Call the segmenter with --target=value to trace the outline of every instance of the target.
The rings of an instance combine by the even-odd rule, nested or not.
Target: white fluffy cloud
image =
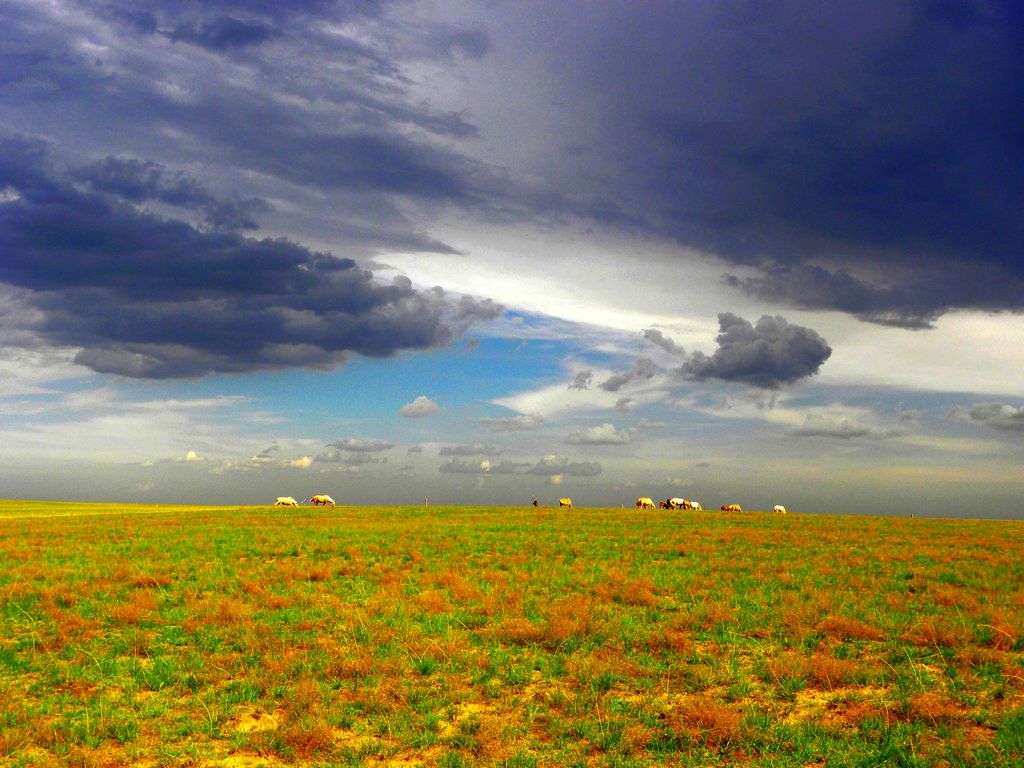
[[[399,412],[402,416],[409,418],[423,418],[437,413],[441,410],[440,406],[425,395],[420,395],[411,402],[402,407]]]
[[[567,443],[575,445],[622,445],[630,443],[634,438],[635,430],[631,428],[618,431],[613,424],[606,423],[572,433],[566,439]]]

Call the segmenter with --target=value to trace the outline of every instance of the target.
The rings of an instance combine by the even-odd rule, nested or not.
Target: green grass
[[[712,766],[1019,766],[1024,757],[1024,525],[1007,522],[835,516],[480,508],[241,508],[138,506],[0,501],[0,765],[141,765]]]

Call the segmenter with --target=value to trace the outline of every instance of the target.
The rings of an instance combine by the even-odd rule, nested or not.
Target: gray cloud
[[[576,374],[568,386],[569,389],[576,390],[588,390],[593,379],[593,372],[589,370],[586,371],[582,371]]]
[[[388,442],[381,440],[370,440],[358,438],[346,438],[328,444],[328,447],[336,448],[343,451],[352,452],[369,453],[386,451],[394,447],[393,443]]]
[[[995,403],[979,403],[970,407],[967,412],[968,417],[973,421],[998,430],[1024,433],[1024,407],[1017,407],[1010,405]]]
[[[598,475],[603,470],[599,462],[571,462],[564,457],[550,455],[544,457],[528,470],[526,474],[539,475],[560,475],[585,477]]]
[[[615,374],[600,385],[605,391],[613,392],[618,391],[627,385],[635,381],[642,381],[651,379],[657,372],[657,366],[650,358],[638,358],[631,369]]]
[[[676,344],[673,340],[666,337],[660,330],[651,328],[641,332],[644,338],[670,354],[678,356],[685,356],[685,350]]]
[[[899,418],[900,420],[906,422],[916,423],[928,412],[918,409],[900,411]]]
[[[711,357],[696,351],[679,370],[685,377],[699,381],[714,379],[738,382],[767,389],[775,389],[784,384],[790,384],[815,374],[833,352],[825,340],[813,330],[790,324],[782,317],[762,316],[755,326],[731,313],[721,313],[719,317],[720,332],[717,338],[718,348]]]
[[[614,425],[607,423],[597,426],[572,433],[566,438],[565,443],[576,445],[624,445],[632,442],[636,431],[630,428],[618,431]]]
[[[489,463],[485,463],[480,461],[470,461],[463,459],[452,459],[439,465],[439,472],[443,473],[481,475],[488,474],[490,468]]]
[[[614,408],[617,412],[624,413],[631,413],[637,404],[636,400],[628,396],[624,396],[617,399]]]
[[[439,456],[489,456],[500,455],[508,451],[498,447],[480,443],[473,444],[442,446],[439,451]]]
[[[502,475],[519,474],[531,465],[527,462],[503,461],[493,465],[489,460],[473,461],[458,458],[454,458],[439,466],[439,472],[446,473],[480,475]]]
[[[351,452],[339,450],[335,450],[323,454],[317,455],[314,460],[319,463],[332,464],[339,464],[350,467],[356,467],[374,464],[387,463],[387,458],[379,458],[368,453],[362,452]]]
[[[539,414],[522,414],[511,417],[503,418],[481,418],[476,421],[490,428],[491,432],[502,433],[507,432],[528,431],[536,429],[544,422],[544,418]]]
[[[660,420],[654,421],[646,419],[641,419],[636,426],[637,430],[654,429],[663,429],[666,427],[666,423]]]

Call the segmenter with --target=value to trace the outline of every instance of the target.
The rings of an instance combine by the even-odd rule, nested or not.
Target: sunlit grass
[[[443,508],[215,508],[0,502],[0,763],[7,765],[546,765],[1020,766],[1024,728],[1024,527],[1020,523],[865,517],[591,510]]]

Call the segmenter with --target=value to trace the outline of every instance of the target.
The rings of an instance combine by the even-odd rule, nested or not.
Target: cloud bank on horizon
[[[731,454],[770,477],[769,454],[798,482],[800,462],[851,462],[863,472],[904,461],[907,475],[958,480],[957,453],[971,452],[1005,491],[1019,441],[1024,392],[1002,369],[1024,362],[1024,133],[1024,12],[1011,2],[912,0],[896,3],[584,2],[206,1],[136,3],[125,0],[10,1],[0,11],[0,349],[0,409],[15,414],[10,451],[76,455],[59,444],[85,424],[114,439],[141,424],[144,381],[178,404],[187,378],[202,411],[225,416],[200,442],[185,444],[199,422],[180,404],[156,441],[166,453],[209,460],[154,464],[163,471],[318,472],[422,481],[425,469],[460,497],[511,482],[583,483],[621,494],[636,477],[677,477],[697,466],[722,493],[754,481],[722,460]],[[331,377],[331,396],[305,376]],[[238,456],[209,461],[241,439]],[[451,342],[475,333],[457,354]],[[119,428],[116,407],[131,415]],[[393,449],[409,460],[384,461]]]

